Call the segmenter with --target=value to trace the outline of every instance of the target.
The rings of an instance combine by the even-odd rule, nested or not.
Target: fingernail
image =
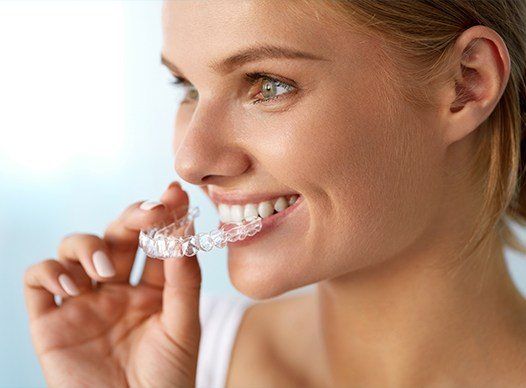
[[[99,250],[93,254],[93,263],[96,271],[100,276],[105,277],[110,277],[115,275],[115,269],[113,265],[107,256],[104,252]]]
[[[149,200],[147,201],[143,201],[145,202],[141,203],[140,207],[142,210],[146,210],[149,211],[159,206],[164,206],[164,204],[162,202],[153,200]]]
[[[80,294],[80,292],[76,285],[73,281],[68,275],[64,274],[60,274],[58,277],[58,280],[61,286],[68,295],[72,296],[76,296]]]

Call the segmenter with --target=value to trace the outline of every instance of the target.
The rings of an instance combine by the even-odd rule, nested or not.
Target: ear
[[[491,114],[503,94],[509,78],[510,70],[510,57],[505,43],[498,33],[488,27],[477,25],[466,30],[458,37],[453,48],[454,82],[448,83],[443,95],[444,101],[444,108],[445,130],[444,135],[447,145],[463,138],[479,127]]]

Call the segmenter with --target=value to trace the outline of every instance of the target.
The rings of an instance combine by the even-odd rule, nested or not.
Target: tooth
[[[246,204],[244,208],[244,218],[247,219],[254,217],[258,217],[258,212],[257,208],[255,204]]]
[[[279,197],[275,203],[274,205],[274,209],[278,212],[279,212],[287,208],[288,206],[288,204],[285,198],[283,197]]]
[[[243,206],[239,205],[232,205],[230,209],[230,221],[233,222],[240,222],[242,221],[244,216],[243,213]]]
[[[259,203],[258,207],[258,211],[259,215],[263,218],[265,218],[273,214],[274,210],[274,208],[271,202],[270,201],[267,201]]]
[[[290,197],[288,204],[289,202],[289,206],[294,204],[298,198],[298,196],[296,195],[292,195],[294,196]]]
[[[230,208],[228,205],[224,204],[219,204],[218,207],[219,215],[221,222],[228,223],[226,222],[230,222]]]

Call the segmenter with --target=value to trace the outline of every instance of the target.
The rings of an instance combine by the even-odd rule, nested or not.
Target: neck
[[[433,251],[413,248],[413,252],[405,252],[398,257],[369,268],[352,272],[341,277],[318,283],[316,293],[323,350],[328,372],[335,385],[347,385],[352,382],[358,386],[421,386],[436,383],[466,382],[466,376],[479,373],[480,378],[501,368],[509,368],[510,359],[521,342],[523,349],[526,338],[526,323],[523,299],[516,289],[508,273],[501,246],[495,236],[491,236],[469,260],[451,264],[445,249],[437,249],[437,244],[421,244],[433,247]],[[502,352],[503,358],[497,358]]]

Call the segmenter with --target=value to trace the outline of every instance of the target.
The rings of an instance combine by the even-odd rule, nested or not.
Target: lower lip
[[[250,243],[259,237],[271,231],[284,221],[285,217],[291,214],[299,205],[303,200],[303,196],[300,195],[294,204],[288,207],[284,210],[262,219],[262,227],[260,231],[254,235],[246,237],[245,239],[234,242],[229,242],[228,246],[232,245],[235,246],[244,246]],[[225,223],[221,222],[219,224],[219,228]]]

